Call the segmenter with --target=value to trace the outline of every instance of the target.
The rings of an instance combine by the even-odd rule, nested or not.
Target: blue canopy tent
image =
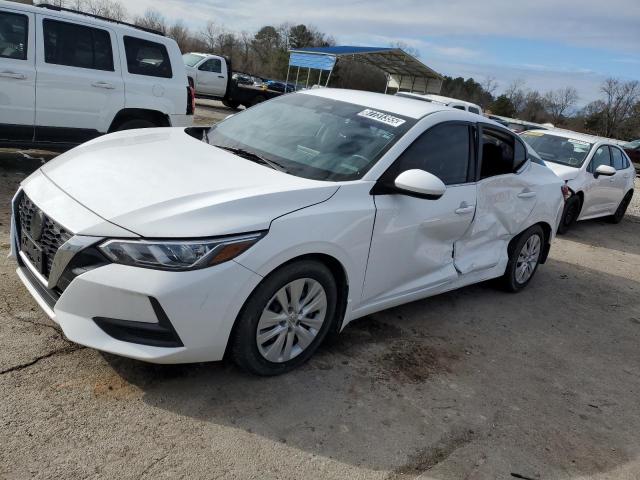
[[[391,87],[403,91],[438,94],[441,89],[443,77],[411,55],[398,48],[365,47],[349,46],[336,46],[334,47],[318,47],[290,50],[290,57],[287,78],[288,83],[292,67],[297,67],[296,78],[296,89],[298,84],[300,69],[308,69],[307,80],[308,85],[311,70],[320,70],[318,84],[321,84],[323,72],[329,71],[324,87],[328,85],[338,59],[342,57],[350,57],[355,60],[377,67],[387,75],[387,89]]]

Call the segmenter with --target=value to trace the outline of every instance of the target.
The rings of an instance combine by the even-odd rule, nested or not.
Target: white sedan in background
[[[328,334],[339,331],[351,321],[377,311],[499,276],[508,290],[519,291],[530,282],[539,264],[545,262],[563,206],[562,181],[515,135],[498,124],[469,113],[422,101],[357,91],[319,89],[280,97],[235,115],[209,130],[161,129],[118,133],[89,142],[49,162],[23,182],[14,200],[12,247],[19,264],[18,275],[41,305],[72,341],[119,355],[159,363],[216,361],[228,354],[245,369],[262,376],[283,373],[305,362]]]
[[[555,130],[551,131],[533,130],[521,134],[522,138],[535,149],[553,171],[566,182],[570,196],[567,200],[559,228],[559,233],[565,233],[575,221],[606,217],[613,223],[619,223],[623,218],[632,199],[636,173],[633,165],[624,150],[611,140],[564,130]]]

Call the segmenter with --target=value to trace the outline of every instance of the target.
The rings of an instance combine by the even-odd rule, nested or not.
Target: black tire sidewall
[[[338,300],[338,291],[336,282],[330,270],[322,263],[312,260],[304,260],[283,266],[266,277],[248,298],[239,315],[232,336],[231,355],[236,364],[250,373],[265,376],[279,375],[291,371],[307,361],[314,353],[325,338],[335,322]],[[301,278],[310,278],[319,282],[325,290],[327,298],[327,309],[325,322],[311,345],[304,351],[290,361],[282,363],[274,363],[267,360],[260,354],[256,341],[256,332],[258,323],[263,311],[267,304],[279,289],[292,281]]]
[[[621,202],[616,210],[615,214],[610,217],[611,223],[618,224],[624,219],[627,210],[632,198],[633,194],[632,192],[628,192],[623,198]]]
[[[558,233],[563,234],[567,232],[576,222],[578,217],[579,217],[581,205],[581,201],[578,196],[574,195],[566,202],[563,212],[560,224],[558,228]],[[569,221],[567,221],[567,216],[572,208],[576,210],[574,217]]]
[[[540,257],[541,259],[545,243],[545,236],[541,226],[535,225],[528,229],[519,236],[517,242],[514,244],[512,252],[510,254],[509,260],[505,274],[503,278],[505,288],[511,292],[518,292],[524,289],[531,281],[534,277],[540,264]],[[540,256],[533,272],[527,281],[523,283],[519,283],[516,279],[517,260],[522,249],[529,238],[534,235],[539,235],[541,242],[540,248],[541,248]]]

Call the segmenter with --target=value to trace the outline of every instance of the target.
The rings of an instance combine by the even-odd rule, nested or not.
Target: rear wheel
[[[631,201],[633,196],[633,191],[629,191],[625,196],[618,207],[616,211],[612,216],[608,217],[608,219],[611,223],[616,224],[620,223],[623,219],[626,213],[626,211]]]
[[[232,109],[237,110],[240,104],[231,100],[223,99],[222,102],[225,107]]]
[[[576,222],[580,214],[582,203],[580,197],[577,195],[572,195],[567,201],[565,205],[563,213],[562,218],[558,227],[558,233],[563,234],[567,232]]]
[[[326,336],[335,318],[338,295],[336,283],[329,269],[320,262],[310,260],[297,262],[285,266],[268,276],[249,297],[238,318],[231,345],[231,356],[238,365],[253,374],[269,376],[285,373],[297,367],[309,359]]]
[[[266,101],[266,97],[265,97],[262,95],[257,95],[251,102],[251,106],[253,106],[263,102]]]
[[[532,279],[536,272],[541,258],[545,237],[543,230],[540,226],[535,225],[524,232],[520,235],[511,250],[508,265],[502,280],[503,285],[507,291],[513,292],[517,292],[525,288]]]

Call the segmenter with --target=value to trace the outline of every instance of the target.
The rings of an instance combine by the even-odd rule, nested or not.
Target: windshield
[[[184,54],[183,57],[183,61],[185,65],[189,67],[193,67],[204,58],[203,56],[194,54]]]
[[[397,140],[415,124],[414,120],[392,113],[377,111],[361,106],[306,94],[289,94],[257,105],[229,118],[208,131],[208,141],[211,145],[243,152],[245,158],[248,153],[271,162],[292,175],[316,180],[339,181],[355,180],[361,178]]]
[[[538,131],[527,131],[520,136],[546,161],[578,168],[583,164],[593,145],[593,144],[584,141],[545,134]]]
[[[640,147],[640,139],[630,142],[623,145],[623,148],[631,150],[633,150],[639,147]]]

